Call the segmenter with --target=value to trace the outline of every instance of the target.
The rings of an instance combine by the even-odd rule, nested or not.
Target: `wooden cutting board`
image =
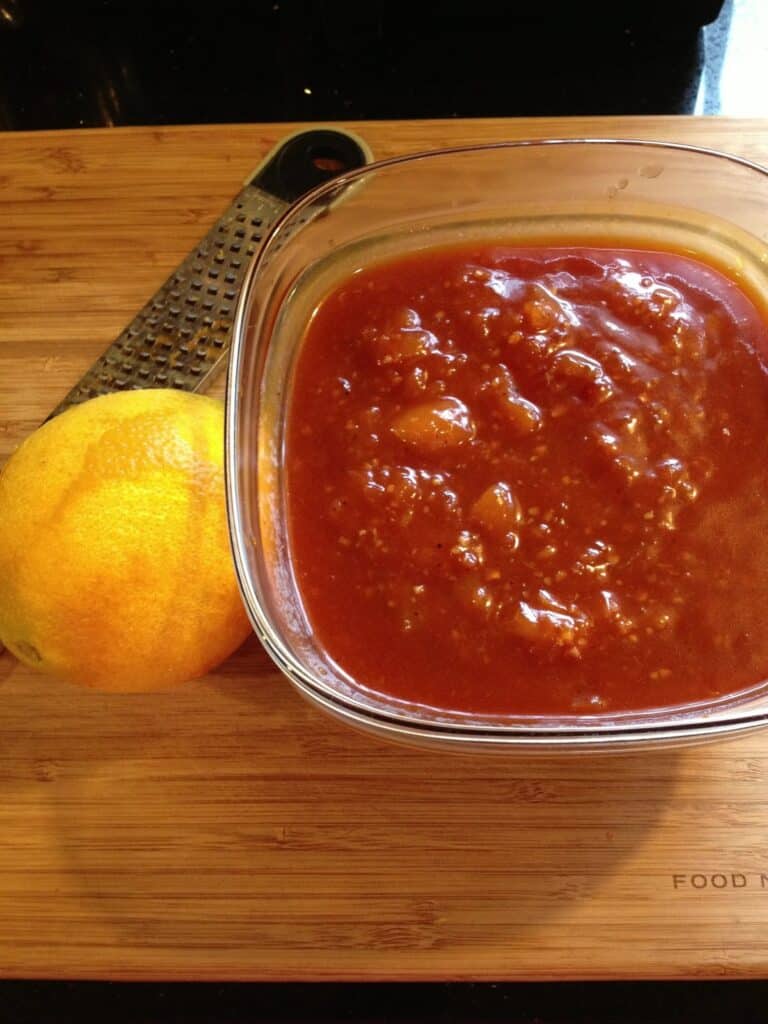
[[[299,699],[252,640],[215,675],[175,693],[134,697],[103,696],[47,682],[0,655],[0,976],[171,979],[469,979],[760,976],[768,972],[768,732],[718,746],[618,758],[512,760],[427,753],[385,745],[339,726]],[[0,463],[47,414],[200,236],[259,159],[292,125],[165,128],[4,134],[0,148]],[[448,145],[556,135],[620,136],[685,141],[720,148],[768,163],[768,122],[655,118],[354,124],[379,157]]]

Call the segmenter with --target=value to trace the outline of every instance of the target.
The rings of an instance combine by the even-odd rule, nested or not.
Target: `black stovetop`
[[[151,124],[441,117],[692,113],[698,104],[703,113],[723,110],[716,82],[727,46],[733,2],[739,9],[764,0],[728,0],[715,27],[702,32],[701,25],[716,15],[724,0],[640,0],[631,6],[612,0],[483,0],[443,0],[438,4],[385,0],[340,4],[315,0],[219,0],[198,5],[164,0],[85,0],[55,3],[42,0],[0,0],[0,130]]]

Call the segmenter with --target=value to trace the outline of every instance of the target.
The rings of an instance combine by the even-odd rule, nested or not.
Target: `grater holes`
[[[244,194],[224,224],[216,224],[145,308],[123,331],[113,349],[114,356],[107,365],[105,360],[89,380],[99,393],[133,387],[171,386],[176,387],[199,387],[214,365],[220,363],[229,345],[229,332],[243,272],[265,237],[264,224],[268,216],[253,216],[261,207]]]

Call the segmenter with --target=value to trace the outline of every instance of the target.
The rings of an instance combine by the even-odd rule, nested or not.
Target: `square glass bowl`
[[[745,160],[688,146],[612,140],[548,140],[439,151],[374,164],[330,182],[295,204],[275,227],[248,271],[237,309],[227,395],[226,459],[228,513],[236,568],[247,611],[264,646],[293,685],[317,706],[352,725],[395,740],[457,749],[604,750],[673,745],[736,733],[768,724],[768,681],[712,701],[636,712],[549,716],[516,715],[482,716],[412,705],[366,689],[344,672],[316,640],[304,611],[293,571],[286,510],[285,429],[296,357],[313,311],[328,292],[359,268],[414,250],[483,239],[525,244],[574,242],[670,249],[717,264],[751,293],[768,297],[768,170]]]

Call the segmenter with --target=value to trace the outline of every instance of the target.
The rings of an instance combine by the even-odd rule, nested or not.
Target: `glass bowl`
[[[404,252],[467,240],[573,241],[669,248],[718,264],[753,294],[768,296],[768,171],[753,163],[720,153],[679,145],[609,140],[547,140],[438,151],[374,164],[320,187],[293,206],[276,226],[248,271],[237,311],[227,393],[226,462],[229,521],[236,568],[247,611],[264,646],[293,685],[314,704],[347,723],[394,740],[459,749],[602,750],[674,745],[732,734],[768,725],[768,681],[713,701],[637,712],[549,716],[482,716],[410,705],[366,690],[340,669],[313,637],[294,577],[287,527],[284,462],[286,416],[296,355],[311,314],[326,293],[358,268]]]

